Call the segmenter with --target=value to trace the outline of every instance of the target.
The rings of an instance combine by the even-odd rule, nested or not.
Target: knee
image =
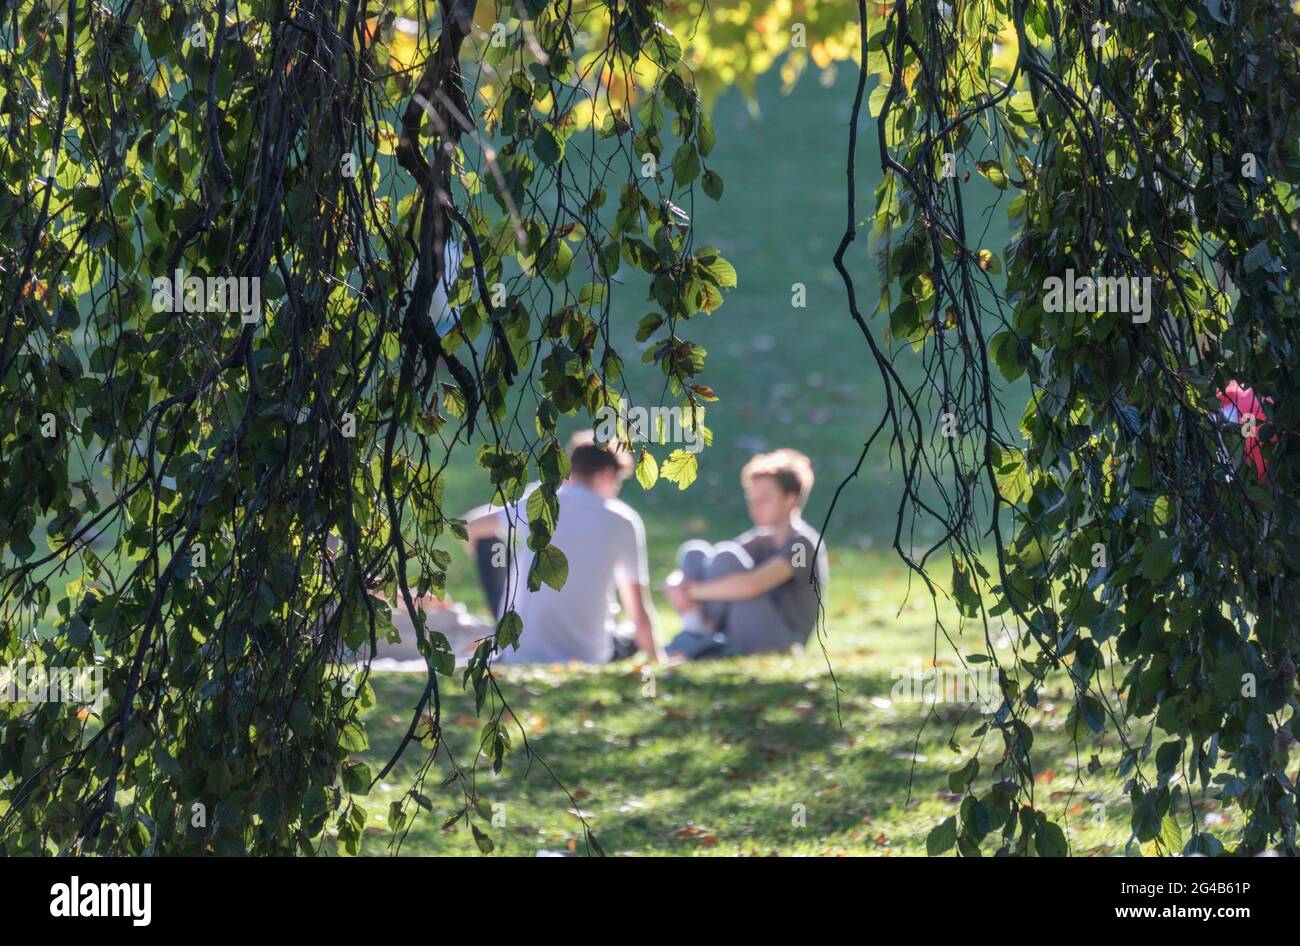
[[[721,543],[714,547],[714,553],[709,563],[708,570],[710,577],[718,577],[744,571],[748,571],[754,569],[754,562],[749,553],[739,544],[729,541]]]
[[[684,542],[679,548],[676,555],[677,566],[687,578],[698,580],[704,577],[707,564],[713,553],[713,547],[706,541],[695,539]]]
[[[679,565],[688,557],[702,556],[709,557],[713,554],[714,548],[709,542],[698,539],[691,539],[682,543],[679,547],[676,554],[676,560]]]

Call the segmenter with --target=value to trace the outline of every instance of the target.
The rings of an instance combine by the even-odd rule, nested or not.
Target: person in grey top
[[[713,544],[697,540],[687,542],[678,551],[678,569],[669,578],[665,594],[682,618],[682,631],[667,647],[668,655],[690,659],[791,650],[804,644],[817,624],[820,594],[824,593],[829,577],[827,554],[816,531],[803,520],[800,513],[814,482],[810,459],[797,451],[784,449],[753,457],[742,470],[741,479],[753,528],[732,541]]]

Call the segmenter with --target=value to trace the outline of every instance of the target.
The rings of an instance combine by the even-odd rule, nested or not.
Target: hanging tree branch
[[[861,71],[850,127],[848,226],[834,259],[885,387],[884,430],[904,483],[894,547],[932,590],[952,595],[961,625],[937,624],[950,641],[973,623],[998,674],[999,698],[969,738],[970,759],[953,778],[967,795],[959,816],[934,829],[930,850],[1057,853],[1068,849],[1063,829],[1033,795],[1033,713],[1045,688],[1065,684],[1074,696],[1067,725],[1079,753],[1128,777],[1131,841],[1166,851],[1216,853],[1225,847],[1187,815],[1193,793],[1242,808],[1241,851],[1296,850],[1296,774],[1290,772],[1300,627],[1284,603],[1299,589],[1294,490],[1296,387],[1294,308],[1300,299],[1300,165],[1296,102],[1300,100],[1300,21],[1284,3],[1204,4],[1175,8],[1159,3],[1073,5],[1017,0],[949,4],[900,0],[874,21],[859,3]],[[859,307],[847,251],[856,233],[853,187],[868,72],[880,77],[868,104],[877,123],[882,171],[873,233],[892,350],[883,350]],[[965,206],[971,169],[984,179],[981,196],[1006,191],[1014,233],[1000,253],[971,237]],[[1254,400],[1225,422],[1217,409],[1238,388],[1253,387]],[[929,574],[926,563],[940,548],[950,554],[951,585]],[[918,551],[914,529],[927,518],[940,527],[940,540]],[[1019,421],[1002,410],[1011,397],[1028,399]],[[897,368],[903,358],[921,361],[919,381]],[[1104,761],[1103,737],[1117,739],[1119,758]],[[1001,750],[979,755],[994,732]]]

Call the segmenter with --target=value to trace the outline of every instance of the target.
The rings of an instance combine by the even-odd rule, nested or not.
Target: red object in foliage
[[[1267,477],[1267,465],[1262,455],[1258,427],[1267,422],[1268,417],[1263,408],[1264,403],[1273,404],[1273,398],[1258,398],[1251,388],[1242,388],[1236,380],[1232,380],[1225,391],[1216,392],[1220,403],[1220,412],[1231,422],[1242,424],[1247,429],[1244,435],[1244,455],[1254,468],[1261,483]],[[1253,422],[1246,420],[1253,417]]]

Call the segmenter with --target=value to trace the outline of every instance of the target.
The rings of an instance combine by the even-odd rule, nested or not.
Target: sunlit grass
[[[890,694],[902,673],[929,660],[936,647],[932,604],[922,588],[899,610],[908,582],[903,566],[878,555],[847,551],[835,556],[825,632],[826,652],[816,645],[801,657],[769,656],[684,666],[657,673],[651,697],[639,666],[627,663],[604,668],[510,668],[498,676],[513,718],[510,729],[515,746],[500,775],[493,775],[490,758],[475,756],[479,729],[471,697],[444,685],[443,714],[449,745],[461,766],[474,769],[473,790],[481,803],[473,821],[500,853],[530,856],[543,851],[587,853],[584,820],[606,853],[673,854],[924,854],[930,828],[956,812],[961,798],[949,790],[948,776],[977,752],[986,776],[1002,753],[1001,739],[970,736],[982,720],[978,705],[899,701]],[[1117,736],[1087,737],[1076,746],[1065,727],[1071,698],[1063,682],[1046,690],[1029,721],[1035,731],[1035,804],[1067,828],[1075,854],[1123,854],[1130,837],[1130,807],[1116,768],[1120,754]],[[473,832],[463,819],[444,831],[442,824],[466,802],[458,788],[437,788],[451,770],[440,757],[424,787],[434,810],[420,813],[400,849],[407,854],[478,854]],[[368,716],[372,742],[366,760],[377,773],[404,732],[424,678],[408,674],[378,674],[373,682],[379,703]],[[372,796],[361,800],[370,824],[363,851],[378,854],[392,849],[387,809],[408,787],[427,754],[416,745]],[[1192,820],[1224,837],[1229,826],[1215,801],[1179,813],[1185,839]],[[963,653],[982,652],[982,628],[970,625],[957,638]],[[940,638],[937,665],[955,671],[957,658]],[[955,635],[959,629],[954,612],[941,603],[940,616]],[[1010,637],[997,651],[1001,663],[1010,663]],[[1094,753],[1104,765],[1095,775],[1086,770]]]

